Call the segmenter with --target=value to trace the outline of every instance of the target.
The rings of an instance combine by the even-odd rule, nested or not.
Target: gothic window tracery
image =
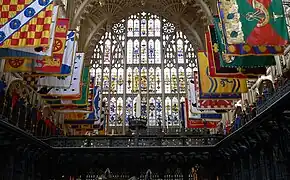
[[[153,14],[144,12],[132,15],[113,25],[111,31],[104,34],[96,46],[91,61],[91,76],[96,77],[96,85],[101,88],[101,92],[100,96],[108,110],[107,119],[108,126],[119,126],[128,125],[128,119],[136,114],[136,97],[140,92],[141,96],[141,105],[142,115],[148,117],[148,126],[157,126],[178,127],[181,125],[180,114],[180,104],[185,101],[188,81],[192,78],[193,71],[196,70],[196,58],[194,48],[187,38],[182,32],[177,30],[173,24],[163,18]]]

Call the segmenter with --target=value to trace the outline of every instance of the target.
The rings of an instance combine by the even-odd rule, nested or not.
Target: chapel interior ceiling
[[[75,2],[68,7],[73,7],[72,11],[73,19],[71,23],[71,27],[74,28],[80,27],[79,32],[80,37],[79,40],[79,50],[86,52],[88,62],[97,43],[104,33],[112,27],[112,24],[116,23],[132,14],[139,12],[150,12],[163,17],[175,24],[177,28],[185,33],[190,41],[199,48],[204,48],[204,31],[211,20],[212,15],[215,10],[216,1],[204,0],[73,0]]]

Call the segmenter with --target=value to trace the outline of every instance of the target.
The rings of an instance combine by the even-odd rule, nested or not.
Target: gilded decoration
[[[246,44],[246,45],[243,46],[243,50],[248,53],[249,52],[251,51],[251,46],[250,46]]]
[[[232,53],[236,52],[236,47],[234,45],[230,45],[229,47],[228,45],[228,51]]]
[[[260,46],[258,47],[259,49],[262,53],[266,51],[267,51],[267,47],[265,46]]]

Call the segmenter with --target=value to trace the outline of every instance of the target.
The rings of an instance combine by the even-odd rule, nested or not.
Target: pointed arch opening
[[[105,102],[108,111],[107,126],[115,128],[123,128],[123,131],[128,125],[128,118],[136,113],[136,96],[140,92],[142,102],[141,104],[142,114],[148,117],[148,127],[155,128],[162,126],[166,128],[180,128],[182,124],[180,117],[180,104],[184,101],[187,94],[188,82],[193,79],[193,71],[197,70],[196,52],[193,46],[184,34],[176,28],[174,24],[161,17],[151,13],[142,12],[130,16],[113,25],[111,31],[105,33],[95,47],[94,53],[91,58],[91,75],[96,77],[96,85],[100,86],[101,90],[101,97]]]

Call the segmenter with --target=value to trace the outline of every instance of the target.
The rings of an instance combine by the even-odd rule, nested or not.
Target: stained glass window
[[[195,50],[193,46],[182,32],[177,30],[172,23],[163,18],[153,14],[144,12],[132,15],[113,25],[111,31],[105,33],[97,44],[91,59],[91,76],[96,76],[96,84],[101,88],[101,92],[100,96],[107,111],[106,118],[108,127],[123,128],[129,125],[128,119],[136,114],[136,96],[141,93],[141,105],[142,115],[148,117],[148,126],[153,127],[162,126],[168,128],[181,126],[180,114],[180,104],[185,101],[188,81],[192,79],[192,74],[196,69],[196,59]]]

